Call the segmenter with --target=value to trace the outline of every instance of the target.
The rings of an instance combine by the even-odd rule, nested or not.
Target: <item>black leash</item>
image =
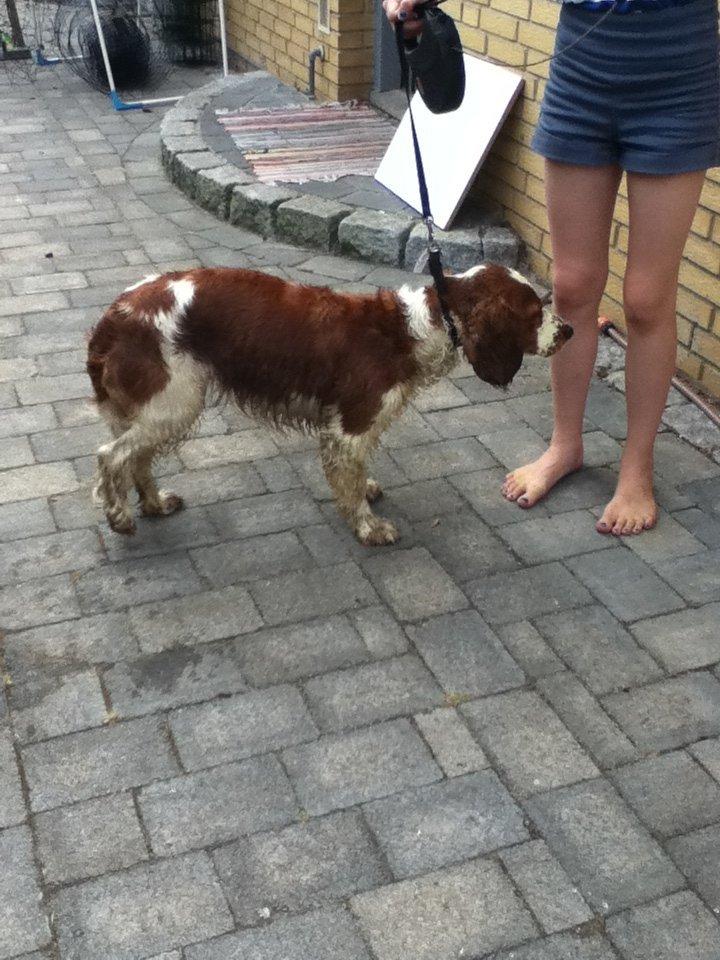
[[[440,248],[434,236],[434,221],[432,216],[426,179],[411,103],[412,93],[412,81],[405,51],[402,22],[396,22],[395,27],[396,40],[401,70],[401,83],[407,98],[423,219],[427,230],[428,267],[434,283],[439,302],[444,326],[455,348],[459,347],[460,339],[456,325],[447,304],[447,284],[442,265]]]

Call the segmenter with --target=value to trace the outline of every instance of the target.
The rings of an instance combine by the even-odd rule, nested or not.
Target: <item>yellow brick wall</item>
[[[465,49],[524,71],[526,80],[525,90],[473,188],[503,204],[508,221],[515,227],[526,243],[532,268],[542,277],[550,276],[550,247],[543,187],[543,161],[528,148],[548,73],[548,64],[529,65],[552,53],[560,5],[552,0],[451,0],[443,6],[458,22]],[[678,309],[678,366],[712,395],[720,395],[720,168],[709,173],[681,267]],[[622,281],[628,232],[627,196],[623,182],[617,204],[612,236],[611,269],[603,311],[622,326]]]
[[[324,48],[325,60],[316,62],[316,91],[319,99],[346,100],[367,95],[371,84],[373,36],[372,0],[330,0],[330,33],[318,28],[318,0],[229,0],[227,7],[228,44],[235,53],[253,65],[268,70],[285,82],[303,90],[308,88],[308,54],[320,45]]]

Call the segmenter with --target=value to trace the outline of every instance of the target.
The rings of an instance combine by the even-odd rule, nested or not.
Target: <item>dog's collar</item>
[[[447,288],[447,283],[443,272],[439,247],[431,242],[428,253],[428,267],[433,279],[435,288],[439,303],[442,320],[447,333],[455,349],[459,347],[460,339],[455,321],[448,307],[446,298]]]

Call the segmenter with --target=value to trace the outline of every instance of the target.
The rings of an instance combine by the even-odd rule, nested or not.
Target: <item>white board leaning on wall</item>
[[[424,166],[434,221],[442,229],[449,228],[523,86],[524,81],[521,74],[465,53],[466,91],[462,105],[454,112],[437,115],[428,110],[418,93],[413,96],[412,105]],[[375,174],[375,179],[416,210],[422,212],[416,172],[409,114],[407,110]]]

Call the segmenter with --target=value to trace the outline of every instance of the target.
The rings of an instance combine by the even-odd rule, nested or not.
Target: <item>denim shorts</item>
[[[550,160],[585,165],[617,165],[629,172],[666,175],[701,170],[720,165],[720,42],[718,36],[718,10],[716,0],[692,0],[682,5],[625,14],[612,13],[599,22],[603,14],[564,3],[557,32],[556,51],[566,48],[597,23],[597,27],[571,50],[553,61],[539,119],[532,145],[534,150]]]

